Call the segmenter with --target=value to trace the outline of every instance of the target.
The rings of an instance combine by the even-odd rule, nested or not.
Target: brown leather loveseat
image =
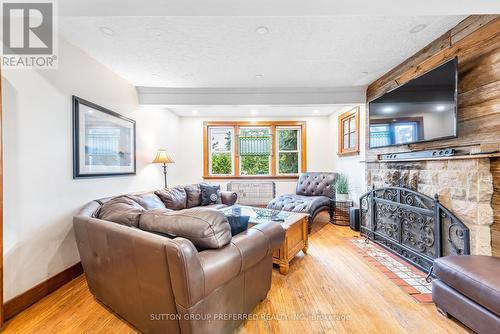
[[[212,208],[193,207],[179,210],[158,207],[163,202],[150,193],[127,195],[94,201],[85,206],[73,220],[77,244],[89,288],[95,297],[141,331],[147,333],[227,333],[239,326],[258,303],[266,297],[271,285],[272,263],[272,253],[284,240],[284,231],[280,224],[270,222],[256,225],[237,235],[231,236],[228,221],[220,211]],[[185,229],[194,236],[192,241],[187,238],[160,233],[164,226]],[[226,195],[226,201],[235,197]],[[102,215],[114,221],[101,219]]]

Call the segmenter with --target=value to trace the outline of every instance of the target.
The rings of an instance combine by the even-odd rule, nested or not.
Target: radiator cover
[[[253,181],[233,181],[228,183],[227,190],[237,193],[238,197],[237,203],[242,205],[257,206],[266,206],[275,197],[276,191],[275,187],[275,183],[271,181],[261,181],[257,182]]]

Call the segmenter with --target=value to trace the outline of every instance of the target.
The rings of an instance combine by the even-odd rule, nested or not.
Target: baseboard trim
[[[74,265],[70,267],[19,295],[10,300],[4,304],[4,317],[5,321],[13,317],[41,299],[56,290],[60,287],[77,277],[84,271],[80,261]]]

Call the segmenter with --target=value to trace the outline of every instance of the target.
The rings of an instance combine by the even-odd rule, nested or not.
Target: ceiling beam
[[[172,88],[150,87],[137,87],[140,105],[175,105],[179,106],[184,105],[305,105],[328,104],[356,104],[365,102],[365,97],[366,87],[321,88],[207,88]]]

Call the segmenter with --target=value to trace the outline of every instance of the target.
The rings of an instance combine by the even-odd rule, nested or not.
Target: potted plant
[[[349,198],[349,183],[348,176],[344,174],[339,174],[337,177],[335,184],[336,200],[343,201],[347,201]]]

